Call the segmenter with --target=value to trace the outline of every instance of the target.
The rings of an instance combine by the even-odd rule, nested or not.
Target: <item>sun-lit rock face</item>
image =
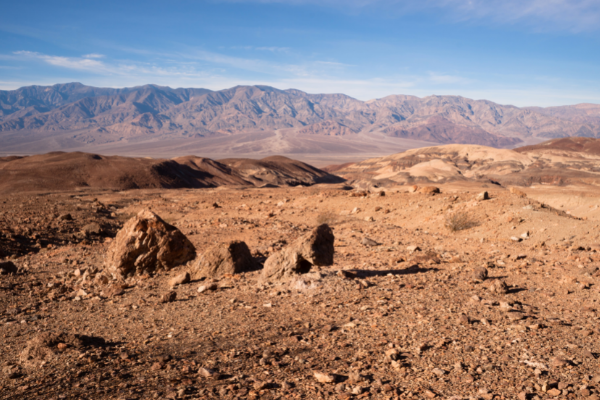
[[[115,276],[121,278],[172,269],[172,268],[185,263],[195,258],[196,254],[194,246],[180,230],[162,220],[159,216],[148,210],[142,210],[134,217],[129,220],[118,233],[115,239],[111,244],[106,255],[105,265],[109,272]]]

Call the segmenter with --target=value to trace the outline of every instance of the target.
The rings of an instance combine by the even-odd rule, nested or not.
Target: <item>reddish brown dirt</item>
[[[30,218],[29,205],[47,220],[31,227],[32,233],[46,231],[52,212],[73,212],[75,227],[97,217],[90,205],[103,204],[112,212],[101,220],[118,225],[142,208],[149,208],[182,230],[201,253],[215,242],[244,239],[259,262],[316,225],[327,221],[336,236],[334,266],[312,271],[294,282],[263,284],[258,270],[218,280],[218,290],[198,293],[197,287],[208,283],[196,281],[171,289],[167,281],[191,267],[186,265],[163,275],[130,279],[124,287],[98,281],[112,230],[103,236],[63,244],[60,230],[47,230],[52,247],[44,242],[27,254],[6,254],[21,269],[18,275],[0,275],[0,322],[2,337],[0,399],[389,399],[458,398],[506,399],[525,398],[596,399],[600,388],[598,329],[598,222],[574,218],[502,189],[488,188],[492,200],[474,201],[481,187],[441,187],[441,195],[408,194],[405,188],[388,189],[385,195],[350,193],[335,186],[320,185],[312,188],[260,189],[135,190],[121,193],[107,192],[61,193],[52,195],[1,195],[3,233],[20,225],[19,219]],[[473,228],[454,232],[445,227],[449,214],[466,212]],[[484,282],[474,279],[474,271],[486,265],[489,277]],[[489,289],[498,279],[507,284],[507,294]],[[176,301],[163,303],[159,300],[173,289]],[[21,237],[0,236],[2,244],[21,241]],[[333,382],[319,383],[313,373],[323,373]],[[510,239],[528,233],[519,243]],[[380,245],[365,245],[367,237]]]

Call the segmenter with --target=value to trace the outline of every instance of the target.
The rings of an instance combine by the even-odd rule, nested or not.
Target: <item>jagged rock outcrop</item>
[[[323,224],[314,229],[313,231],[303,236],[290,245],[278,252],[270,256],[265,263],[263,273],[263,278],[267,280],[285,279],[300,274],[308,273],[311,269],[313,265],[320,266],[328,266],[333,264],[334,254],[334,237],[332,229],[326,224]]]
[[[195,258],[196,254],[194,246],[180,230],[164,221],[159,216],[148,210],[144,210],[128,221],[118,233],[115,239],[111,244],[105,259],[105,265],[109,272],[120,278],[147,273],[152,273],[162,270],[169,270],[176,266],[183,264]]]
[[[219,244],[210,248],[203,254],[195,265],[192,274],[193,279],[197,279],[202,277],[215,278],[220,277],[226,274],[235,274],[245,272],[251,270],[255,267],[255,262],[246,243],[242,241],[231,241],[231,242]]]

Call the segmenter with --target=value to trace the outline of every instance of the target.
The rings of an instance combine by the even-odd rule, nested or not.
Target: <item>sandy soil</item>
[[[0,196],[0,250],[20,268],[17,275],[0,275],[0,324],[2,341],[0,399],[410,399],[437,398],[526,399],[597,399],[600,392],[598,310],[599,224],[595,218],[582,219],[493,185],[460,182],[441,186],[441,195],[409,194],[406,187],[386,188],[384,196],[348,191],[334,185],[280,189],[218,189],[51,192]],[[314,270],[290,282],[263,283],[260,270],[220,279],[215,291],[198,292],[199,280],[171,289],[169,279],[192,267],[187,265],[153,277],[137,277],[120,286],[95,279],[103,268],[104,255],[119,226],[144,207],[152,210],[186,234],[201,253],[214,242],[243,239],[260,262],[318,224],[327,222],[335,229],[335,265]],[[468,229],[452,231],[445,226],[451,216],[463,213]],[[162,304],[161,296],[175,290],[177,300]],[[534,187],[526,192],[549,203],[548,199]],[[475,196],[486,189],[492,199],[477,201]],[[363,245],[365,237],[379,245]],[[484,266],[489,277],[480,275]],[[95,222],[101,229],[88,228]]]

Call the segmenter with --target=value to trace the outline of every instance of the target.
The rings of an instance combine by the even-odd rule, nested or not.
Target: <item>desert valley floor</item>
[[[535,189],[510,189],[476,181],[439,184],[440,193],[400,186],[364,191],[333,183],[289,188],[242,188],[49,191],[0,195],[1,252],[19,271],[13,274],[9,263],[0,264],[7,274],[0,275],[0,315],[2,346],[0,399],[485,399],[599,399],[600,385],[598,330],[600,241],[598,201],[589,196],[586,216],[537,200]],[[220,241],[242,240],[248,245],[257,267],[254,271],[176,284],[184,272],[193,271],[199,259],[155,275],[142,274],[115,281],[104,271],[106,254],[122,224],[142,210],[150,210],[187,236],[199,254]],[[265,280],[260,267],[267,257],[283,249],[321,224],[329,224],[336,239],[333,266],[317,267],[289,279]],[[576,188],[560,187],[555,192],[572,193]],[[478,196],[486,190],[490,199]]]

